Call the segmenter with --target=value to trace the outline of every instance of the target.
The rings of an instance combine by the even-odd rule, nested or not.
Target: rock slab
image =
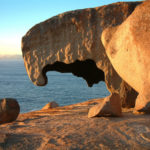
[[[120,97],[119,94],[114,94],[109,96],[105,98],[104,99],[104,100],[95,106],[91,108],[90,109],[88,113],[88,118],[105,116],[118,117],[122,116],[121,103]]]
[[[23,114],[20,114],[17,120],[17,122],[13,122],[9,124],[0,125],[0,149],[3,150],[74,150],[136,150],[149,150],[150,146],[150,119],[149,115],[134,115],[131,111],[127,111],[123,109],[123,117],[105,117],[89,119],[87,116],[88,109],[96,103],[101,103],[101,98],[96,100],[91,100],[83,103],[71,105],[70,106],[58,107],[53,109],[36,111]]]

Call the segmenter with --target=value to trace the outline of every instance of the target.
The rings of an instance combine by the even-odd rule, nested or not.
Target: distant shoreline
[[[23,60],[22,55],[0,55],[0,60]]]

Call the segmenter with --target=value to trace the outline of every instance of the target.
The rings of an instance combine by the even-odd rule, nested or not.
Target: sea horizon
[[[15,61],[19,60],[23,60],[22,54],[0,54],[0,60],[15,60]]]
[[[30,80],[27,74],[25,69],[23,60],[21,55],[15,59],[13,57],[4,59],[0,59],[0,85],[1,89],[0,94],[0,99],[6,98],[8,97],[17,99],[21,108],[21,113],[30,112],[30,111],[39,110],[43,107],[48,103],[52,101],[55,101],[61,106],[69,105],[86,101],[92,99],[105,97],[109,95],[109,93],[104,82],[101,82],[97,84],[94,84],[92,88],[88,87],[86,81],[79,77],[72,75],[72,73],[61,73],[54,71],[49,72],[47,73],[48,79],[48,83],[46,86],[42,87],[35,86]]]

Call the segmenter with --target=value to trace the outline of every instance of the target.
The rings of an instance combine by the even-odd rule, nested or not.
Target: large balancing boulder
[[[102,41],[105,48],[110,61],[118,74],[122,77],[122,79],[126,81],[130,86],[136,90],[139,94],[136,100],[135,111],[146,113],[150,113],[150,0],[147,0],[140,5],[136,7],[136,8],[132,14],[120,25],[116,27],[111,26],[103,31],[102,37]]]

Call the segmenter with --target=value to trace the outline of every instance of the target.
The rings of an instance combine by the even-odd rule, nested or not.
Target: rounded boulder
[[[18,116],[20,111],[20,107],[17,101],[17,100],[10,98],[3,98],[5,99],[0,99],[0,124],[7,123],[11,122],[16,120]]]

